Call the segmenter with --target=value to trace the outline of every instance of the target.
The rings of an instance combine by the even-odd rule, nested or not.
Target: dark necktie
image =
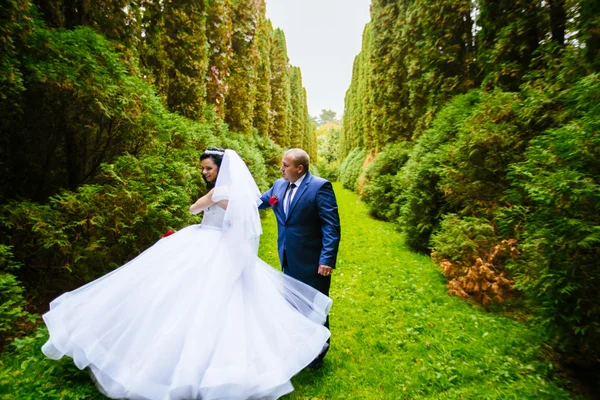
[[[289,188],[288,193],[288,195],[286,201],[286,205],[285,209],[286,215],[288,215],[290,208],[292,196],[293,192],[296,187],[296,183],[292,183]]]

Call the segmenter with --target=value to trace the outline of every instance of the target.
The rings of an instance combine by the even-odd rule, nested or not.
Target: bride
[[[53,301],[43,319],[49,330],[49,340],[42,348],[43,354],[55,360],[69,355],[80,370],[89,366],[99,389],[108,397],[135,399],[275,399],[294,390],[289,380],[318,356],[331,333],[322,325],[332,304],[329,298],[306,285],[273,269],[257,257],[258,240],[262,231],[257,206],[260,193],[247,167],[235,151],[212,148],[202,153],[201,162],[210,191],[189,208],[192,213],[204,212],[203,223],[187,227],[161,240],[124,266]]]

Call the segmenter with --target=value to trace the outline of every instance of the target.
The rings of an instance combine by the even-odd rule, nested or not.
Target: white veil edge
[[[252,252],[255,257],[258,253],[258,244],[262,229],[260,218],[257,206],[260,202],[261,193],[248,168],[242,159],[234,150],[226,149],[221,164],[212,198],[213,201],[228,200],[228,203],[223,222],[223,230],[237,245],[248,244],[251,248],[244,248],[244,256],[249,257],[248,251]]]

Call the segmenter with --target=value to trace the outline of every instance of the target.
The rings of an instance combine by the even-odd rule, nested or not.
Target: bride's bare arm
[[[205,195],[198,199],[195,203],[190,206],[189,210],[191,214],[197,214],[201,212],[215,203],[212,200],[212,195],[214,192],[214,188],[213,188]]]
[[[190,213],[197,214],[201,212],[209,207],[215,203],[212,199],[212,196],[214,192],[214,187],[205,195],[199,199],[193,204],[189,208]],[[221,200],[216,202],[219,206],[226,210],[228,202],[228,200]]]

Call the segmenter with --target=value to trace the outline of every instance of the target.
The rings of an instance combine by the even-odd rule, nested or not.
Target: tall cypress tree
[[[479,58],[482,64],[488,87],[497,86],[512,91],[517,91],[528,68],[535,52],[545,35],[544,22],[546,18],[545,10],[539,0],[481,0],[480,5],[479,23],[481,27],[478,38],[479,42]]]
[[[169,80],[169,66],[171,63],[169,55],[165,47],[165,17],[162,6],[157,1],[149,0],[142,3],[144,10],[142,17],[142,28],[144,33],[139,52],[142,66],[145,70],[146,78],[156,86],[158,94],[166,105]]]
[[[593,66],[596,72],[600,66],[600,1],[596,0],[581,0],[579,3],[580,8],[578,28],[579,36],[582,43],[585,43],[584,52],[587,62]]]
[[[361,60],[358,54],[354,60],[351,82],[344,99],[345,103],[342,127],[340,135],[339,154],[339,159],[344,159],[354,147],[354,137],[356,132],[355,121],[355,109],[356,95],[355,93],[357,89],[360,69],[359,65]]]
[[[439,107],[455,94],[463,93],[478,84],[478,70],[475,64],[476,55],[474,49],[472,13],[472,0],[433,0],[428,2],[419,1],[412,3],[406,10],[406,23],[402,24],[402,41],[407,47],[407,56],[404,61],[408,75],[407,85],[409,96],[407,120],[403,123],[409,130],[406,137],[417,136],[430,126],[433,116]]]
[[[303,98],[300,69],[293,65],[290,69],[290,89],[289,112],[290,119],[288,123],[288,135],[290,138],[290,147],[302,147],[304,143],[304,115]]]
[[[309,117],[310,134],[310,138],[311,142],[310,146],[310,150],[309,154],[312,160],[315,162],[318,160],[318,140],[315,123]]]
[[[378,133],[378,143],[387,143],[396,141],[401,135],[405,137],[409,136],[411,126],[406,124],[409,119],[409,92],[406,85],[408,73],[403,61],[408,55],[408,44],[401,40],[401,27],[406,21],[406,4],[402,2],[393,2],[386,0],[373,0],[371,10],[373,41],[372,64],[374,79],[377,84],[373,86],[373,94],[375,118],[375,128]]]
[[[363,126],[364,91],[365,63],[366,55],[361,52],[356,56],[356,64],[357,68],[356,70],[355,89],[353,101],[353,105],[351,109],[352,115],[352,148],[363,147],[365,134]]]
[[[268,135],[269,129],[269,123],[271,104],[271,63],[270,59],[271,47],[271,37],[273,33],[273,29],[270,21],[261,17],[261,20],[257,36],[259,57],[259,62],[257,67],[256,98],[254,110],[254,116],[253,125],[261,135]],[[264,15],[263,11],[260,15]]]
[[[34,1],[49,27],[70,29],[80,26],[87,26],[91,27],[108,38],[123,44],[120,48],[121,51],[129,51],[138,46],[142,36],[141,32],[142,8],[151,1],[143,0],[105,0],[98,4],[87,0],[36,0]]]
[[[308,111],[307,97],[307,93],[306,89],[302,85],[301,92],[301,115],[300,115],[302,123],[302,129],[303,133],[302,142],[302,148],[306,150],[310,155],[310,145],[311,141],[310,134],[311,131],[310,126],[310,117]],[[302,80],[300,83],[302,84]]]
[[[550,28],[552,40],[557,44],[562,46],[565,42],[565,33],[566,29],[567,17],[565,5],[566,0],[549,0],[548,4],[550,16]]]
[[[367,136],[369,139],[369,146],[377,146],[372,136],[373,126],[373,117],[372,113],[373,107],[372,82],[370,44],[371,39],[370,34],[370,25],[368,24],[363,33],[363,42],[361,51],[354,59],[351,83],[345,98],[345,108],[339,148],[341,158],[344,158],[353,148],[365,146]]]
[[[26,182],[26,177],[33,174],[22,166],[26,165],[25,161],[30,155],[24,140],[24,122],[27,117],[24,113],[22,98],[27,89],[21,67],[19,49],[25,47],[33,26],[33,22],[31,14],[31,3],[26,0],[11,0],[0,6],[0,82],[2,82],[2,90],[0,94],[0,133],[0,202],[7,196],[22,195],[12,183],[17,182]]]
[[[376,150],[384,145],[377,141],[374,129],[373,85],[374,86],[372,70],[372,31],[371,24],[367,24],[363,32],[362,57],[363,68],[362,69],[361,84],[362,100],[363,104],[362,109],[362,127],[364,134],[364,144],[366,148]]]
[[[273,32],[270,56],[271,68],[271,115],[270,120],[269,135],[273,141],[283,147],[289,147],[290,143],[288,133],[288,106],[290,93],[289,91],[288,60],[285,36],[282,30],[278,28]]]
[[[225,120],[231,129],[238,132],[250,133],[252,128],[255,98],[256,66],[259,60],[256,36],[259,20],[259,0],[236,0],[233,21],[233,27],[232,44],[234,55],[231,65],[231,70],[228,82],[229,88],[225,101]]]
[[[216,113],[219,117],[224,118],[225,114],[225,99],[228,89],[228,80],[230,73],[230,68],[233,57],[232,39],[233,29],[232,18],[233,8],[231,0],[211,0],[209,3],[207,17],[207,35],[209,63],[206,80],[207,89],[206,92],[206,100],[208,104],[213,106]]]
[[[167,70],[168,82],[166,86],[166,102],[169,109],[189,118],[198,120],[202,118],[206,91],[205,80],[208,64],[208,60],[206,36],[206,0],[174,0],[164,3],[164,47],[169,59]]]

